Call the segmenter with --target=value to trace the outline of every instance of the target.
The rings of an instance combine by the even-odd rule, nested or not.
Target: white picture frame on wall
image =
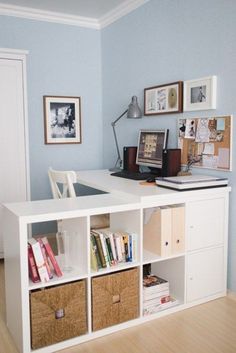
[[[217,76],[213,75],[215,76],[211,76],[193,80],[184,81],[184,111],[190,111],[205,110],[216,109],[216,98],[217,80]]]

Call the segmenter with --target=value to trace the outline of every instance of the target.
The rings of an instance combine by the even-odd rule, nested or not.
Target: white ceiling
[[[81,25],[89,27],[100,28],[107,25],[137,8],[150,0],[0,0],[0,15],[4,15],[29,18],[34,19],[56,22],[60,22],[60,18],[62,23],[71,22],[67,24]]]

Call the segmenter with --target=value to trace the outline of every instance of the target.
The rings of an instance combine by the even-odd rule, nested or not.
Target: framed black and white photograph
[[[81,118],[80,97],[74,97],[52,96],[44,96],[44,111],[45,133],[45,144],[64,144],[81,143]]]
[[[163,85],[155,86],[144,89],[144,115],[151,115],[166,114],[182,112],[183,110],[183,84],[182,80],[177,82],[171,83]]]
[[[201,110],[216,109],[216,90],[217,76],[211,76],[203,78],[194,80],[189,80],[184,82],[184,111],[192,111]]]

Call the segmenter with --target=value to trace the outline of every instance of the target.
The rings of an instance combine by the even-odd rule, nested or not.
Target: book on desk
[[[156,182],[157,186],[165,187],[168,188],[181,191],[182,190],[190,190],[197,189],[214,187],[227,186],[228,184],[228,180],[227,178],[223,178],[211,176],[203,175],[189,175],[185,176],[163,177],[158,177],[156,178]]]

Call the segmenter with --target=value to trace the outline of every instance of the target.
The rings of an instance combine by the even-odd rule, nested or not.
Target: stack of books
[[[50,245],[46,236],[41,238],[37,238],[37,240],[34,238],[30,238],[28,241],[28,256],[29,276],[33,283],[42,282],[47,282],[53,278],[54,274],[59,277],[63,276],[60,268]]]
[[[118,265],[120,263],[132,262],[136,261],[137,238],[136,234],[133,234],[125,232],[113,232],[109,229],[92,229],[90,236],[91,270],[97,271],[102,268],[108,268],[112,266]]]
[[[177,304],[177,300],[170,296],[169,285],[168,281],[159,277],[155,275],[149,274],[151,275],[145,275],[143,279],[143,315],[149,315]]]

